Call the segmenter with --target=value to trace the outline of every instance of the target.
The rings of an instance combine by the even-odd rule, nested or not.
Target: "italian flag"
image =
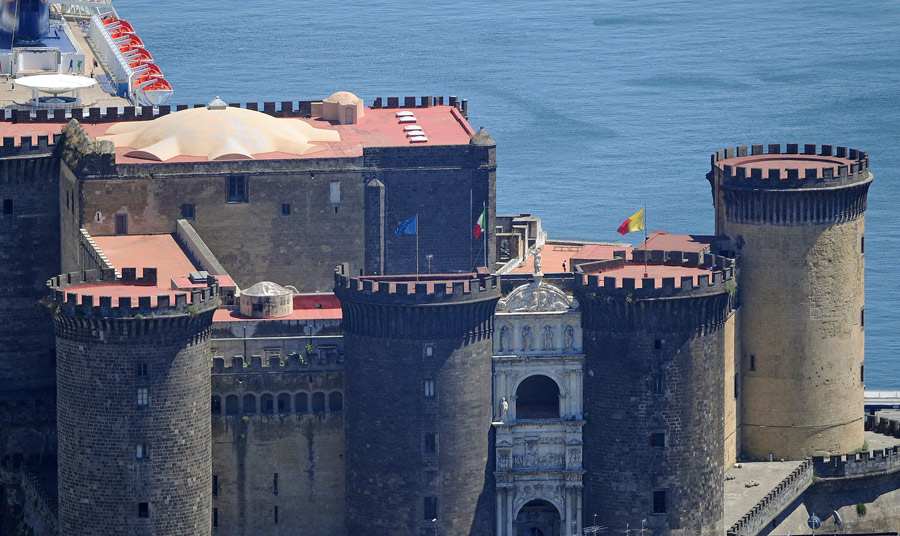
[[[475,223],[473,231],[473,234],[476,239],[480,238],[486,228],[486,207],[483,207],[483,211]]]
[[[618,229],[618,233],[624,235],[631,232],[643,230],[644,228],[644,209],[642,209],[636,213],[622,223]]]

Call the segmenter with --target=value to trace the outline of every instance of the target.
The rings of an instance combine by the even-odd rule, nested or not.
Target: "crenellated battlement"
[[[339,265],[335,271],[335,293],[362,301],[379,302],[389,305],[404,305],[477,300],[494,297],[499,298],[500,284],[498,276],[485,274],[442,274],[391,276],[370,276],[352,277],[348,275],[346,265]]]
[[[124,106],[97,107],[62,109],[12,110],[0,109],[0,121],[22,123],[65,123],[73,119],[80,122],[101,123],[124,121],[141,121],[150,120],[184,109],[207,107],[206,103],[194,104],[163,105],[156,107]],[[315,103],[321,105],[320,100],[300,100],[298,101],[273,101],[237,103],[229,103],[230,107],[242,108],[261,112],[278,118],[308,118],[312,116]],[[454,96],[445,97],[441,96],[407,96],[402,98],[398,97],[376,98],[371,108],[425,108],[435,106],[449,105],[457,109],[463,117],[467,116],[468,101]]]
[[[109,141],[92,140],[79,122],[73,118],[62,130],[62,141],[60,145],[60,156],[67,166],[80,176],[93,175],[115,175],[115,148],[113,143]]]
[[[812,456],[816,476],[823,478],[848,478],[872,476],[897,472],[900,468],[900,444],[893,447],[866,452],[827,457],[823,456]]]
[[[50,135],[26,136],[21,136],[17,138],[12,136],[4,136],[2,146],[0,149],[0,157],[28,156],[46,154],[52,153],[55,149],[62,136],[59,132],[52,135],[52,141]]]
[[[728,187],[776,189],[830,188],[850,185],[869,180],[869,155],[857,149],[840,146],[826,145],[804,144],[789,143],[783,147],[779,144],[741,146],[719,150],[711,155],[711,178]],[[778,167],[769,166],[774,161],[778,161]]]
[[[308,358],[303,358],[300,354],[294,353],[283,357],[270,357],[265,359],[261,356],[256,355],[247,360],[242,356],[235,356],[231,358],[217,357],[213,358],[212,373],[251,373],[288,372],[292,371],[301,372],[308,372],[313,371],[318,373],[323,371],[321,367],[312,367]]]
[[[144,268],[141,277],[137,277],[136,268],[123,268],[121,277],[116,277],[115,269],[90,270],[65,274],[54,277],[47,282],[47,294],[44,303],[56,313],[85,319],[140,318],[181,315],[194,316],[202,312],[212,311],[218,304],[218,283],[214,276],[209,276],[207,281],[208,287],[187,292],[162,292],[156,286],[157,272],[155,268]],[[99,297],[92,292],[99,292]]]
[[[614,259],[604,261],[602,266],[596,267],[592,265],[576,265],[576,285],[589,289],[601,289],[597,291],[609,296],[625,296],[635,299],[647,299],[687,295],[713,294],[723,292],[734,292],[735,260],[724,256],[698,252],[633,249],[630,261],[626,258],[625,250],[614,252]],[[680,266],[708,270],[709,272],[694,276],[670,277],[652,277],[652,269],[647,272],[651,275],[640,279],[616,276],[614,271],[628,264],[642,264],[646,261],[647,266]],[[598,269],[601,273],[584,275],[584,268]]]
[[[758,533],[760,529],[770,522],[780,512],[812,484],[814,473],[813,461],[806,460],[797,467],[774,488],[767,493],[757,504],[728,529],[727,536],[750,536]]]

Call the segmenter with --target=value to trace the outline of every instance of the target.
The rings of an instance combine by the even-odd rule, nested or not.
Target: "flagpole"
[[[416,223],[416,281],[419,282],[419,241],[420,225],[418,219],[418,214],[417,212],[415,221]]]
[[[486,203],[483,203],[484,225],[485,223],[484,236],[484,260],[485,266],[490,271],[487,260],[487,251],[488,231],[486,211]]]
[[[643,213],[644,211],[643,218],[643,226],[645,234],[644,248],[645,252],[644,259],[645,259],[645,263],[644,278],[648,277],[647,260],[647,232],[646,209],[646,204],[644,204]]]
[[[470,265],[474,265],[474,254],[473,249],[474,241],[472,236],[470,232]],[[471,221],[471,215],[473,215],[474,208],[473,201],[473,191],[474,190],[470,189],[470,216],[469,221]]]

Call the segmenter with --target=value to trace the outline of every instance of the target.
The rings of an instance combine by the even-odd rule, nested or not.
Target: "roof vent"
[[[402,123],[415,123],[417,119],[413,116],[402,116],[404,117],[399,117],[399,122]]]
[[[208,271],[194,271],[190,273],[189,278],[192,283],[206,283],[209,275]]]
[[[405,117],[414,116],[414,113],[411,111],[400,111],[395,114],[396,117]]]
[[[227,104],[222,100],[217,95],[213,100],[209,101],[206,106],[208,110],[223,110],[227,108]]]

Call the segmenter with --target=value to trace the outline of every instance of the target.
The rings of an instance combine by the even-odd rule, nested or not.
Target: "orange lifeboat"
[[[109,18],[111,19],[104,20],[103,23],[106,26],[115,26],[117,30],[123,30],[130,33],[134,33],[134,30],[130,23],[124,20],[115,18]]]
[[[130,67],[136,72],[140,73],[140,76],[156,76],[161,77],[163,74],[161,70],[155,63],[151,63],[143,61],[137,61],[130,64]]]
[[[152,62],[154,61],[152,56],[146,48],[127,45],[120,48],[120,52],[130,61],[137,62],[137,61],[146,62]]]
[[[121,50],[124,46],[144,47],[142,40],[137,35],[133,33],[115,31],[110,34],[113,39],[114,39]]]

